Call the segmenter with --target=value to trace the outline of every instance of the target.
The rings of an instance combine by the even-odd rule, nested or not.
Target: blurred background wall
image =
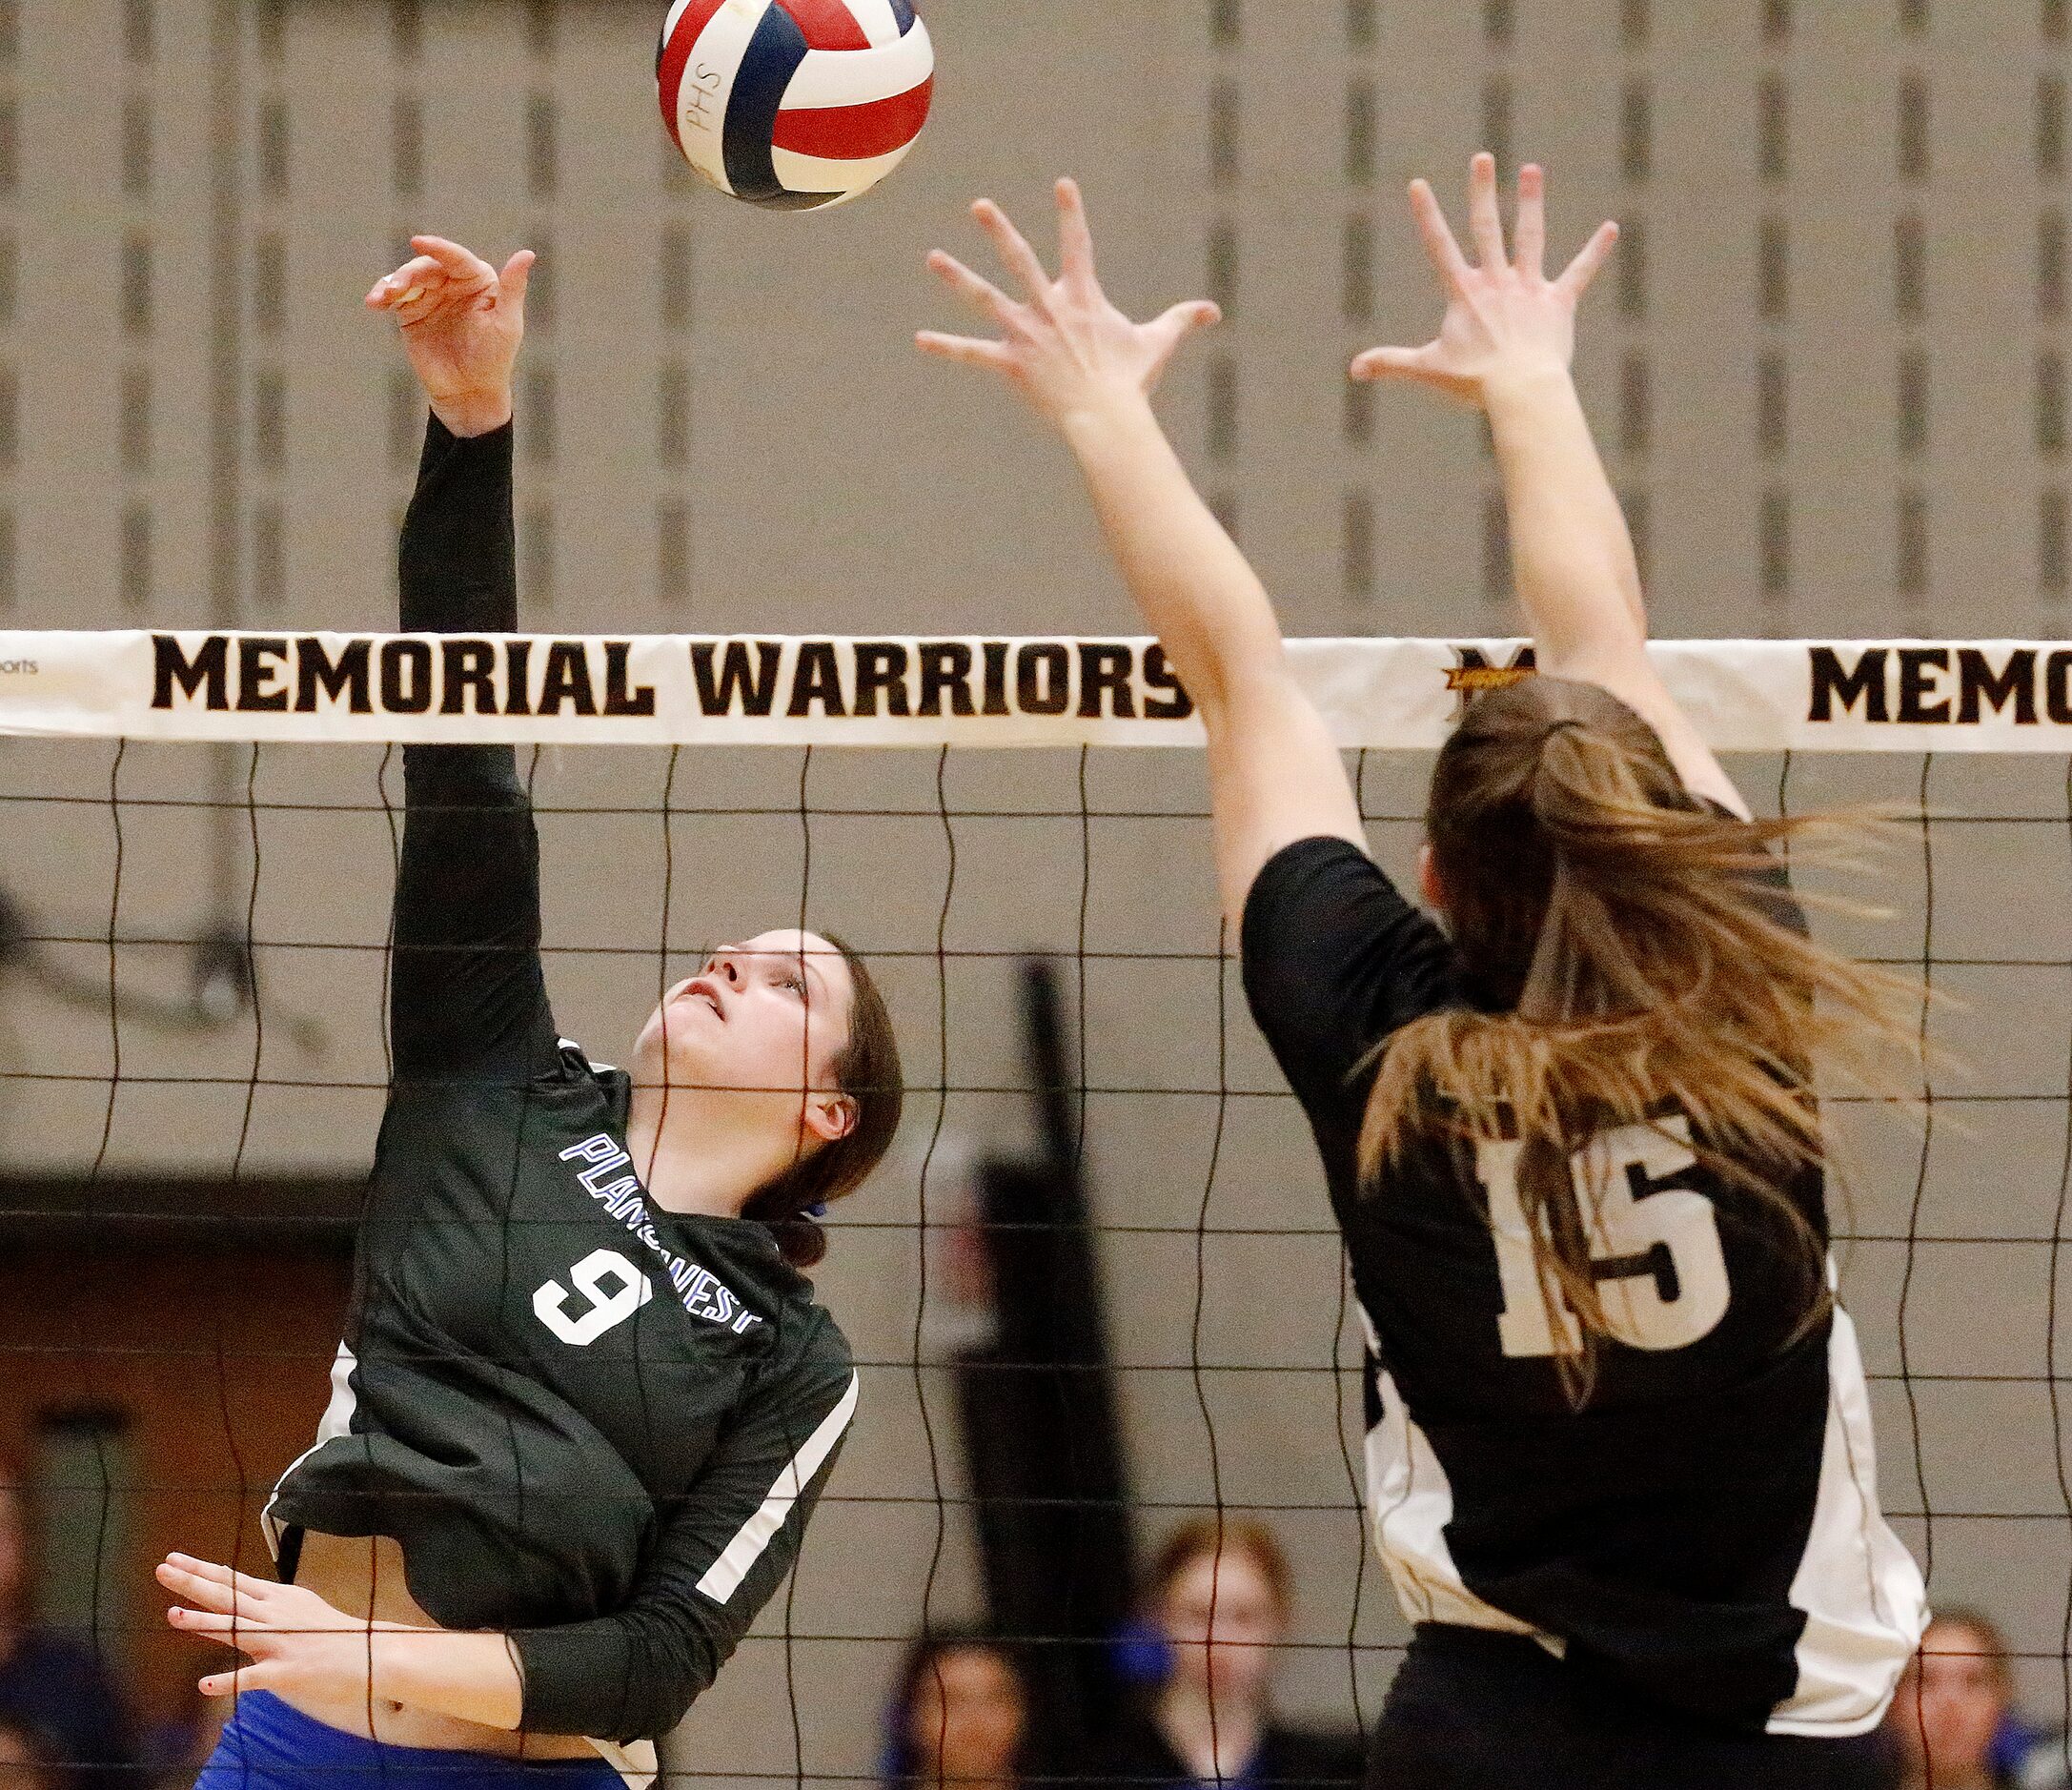
[[[1586,313],[1580,372],[1669,635],[2062,635],[2067,612],[2065,0],[937,0],[938,111],[913,160],[864,204],[811,218],[753,214],[695,184],[667,150],[651,99],[655,0],[68,0],[0,7],[0,627],[378,626],[393,613],[392,547],[422,426],[414,382],[358,298],[419,229],[540,254],[520,401],[520,535],[527,626],[565,630],[1135,631],[1063,454],[997,391],[915,356],[911,330],[953,315],[921,269],[929,246],[978,247],[963,206],[989,193],[1041,231],[1052,175],[1087,184],[1111,290],[1139,310],[1207,293],[1231,320],[1175,373],[1165,409],[1183,450],[1302,634],[1498,634],[1513,627],[1493,474],[1472,417],[1343,381],[1353,351],[1427,333],[1438,315],[1400,192],[1420,172],[1454,199],[1473,148],[1550,164],[1559,245],[1616,214],[1626,242]],[[1204,829],[1190,756],[628,754],[548,753],[538,764],[561,1025],[612,1055],[681,953],[811,908],[881,956],[921,1083],[902,1153],[840,1238],[823,1285],[865,1358],[866,1412],[796,1581],[699,1717],[712,1771],[866,1772],[896,1637],[978,1595],[940,1353],[960,1321],[941,1284],[922,1300],[920,1216],[956,1210],[965,1161],[1027,1142],[1012,953],[1062,952],[1085,1063],[1087,1149],[1102,1245],[1142,1534],[1207,1500],[1267,1508],[1295,1556],[1302,1597],[1284,1699],[1319,1718],[1371,1714],[1402,1627],[1360,1540],[1354,1345],[1308,1138],[1229,985],[1224,1057]],[[1,1277],[0,1441],[75,1474],[81,1422],[130,1411],[137,1563],[179,1528],[252,1503],[315,1425],[341,1285],[336,1255],[288,1241],[299,1220],[346,1218],[378,1118],[380,962],[391,844],[378,754],[78,746],[0,745],[5,887],[78,981],[137,994],[177,996],[208,927],[253,926],[266,1019],[198,1036],[131,1025],[18,980],[0,987],[0,1162],[64,1210]],[[1951,833],[1936,919],[1916,865],[1889,874],[1898,919],[1868,949],[2034,961],[1946,974],[1987,1015],[1940,1020],[1981,1060],[1970,1129],[1866,1144],[1850,1286],[1880,1379],[1889,1502],[1937,1518],[1937,1586],[2008,1614],[2040,1707],[2059,1720],[2068,1532],[2050,1437],[2053,1281],[2072,997],[2062,832],[2017,824]],[[246,1230],[133,1231],[108,1192],[73,1186],[98,1159],[103,1179],[170,1176],[235,1219],[239,1181],[276,1188]],[[2063,766],[1936,768],[1937,803],[2003,816],[2064,813]],[[169,1712],[193,1663],[158,1642],[142,1577],[123,1589],[120,1651]],[[1422,764],[1376,756],[1364,779],[1385,863],[1408,864]],[[1797,766],[1788,794],[1920,794],[1920,765]],[[180,1368],[151,1388],[104,1357],[142,1312]],[[22,1352],[63,1323],[72,1368],[55,1375]]]

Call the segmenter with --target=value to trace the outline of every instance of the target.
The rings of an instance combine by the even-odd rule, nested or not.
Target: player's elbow
[[[622,1717],[613,1733],[594,1737],[623,1744],[639,1740],[659,1741],[681,1724],[696,1701],[712,1683],[725,1656],[707,1636],[683,1630],[661,1630],[642,1638],[635,1647]]]

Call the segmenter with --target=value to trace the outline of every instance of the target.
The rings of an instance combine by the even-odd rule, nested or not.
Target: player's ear
[[[833,1143],[849,1134],[855,1128],[859,1116],[857,1103],[851,1095],[839,1092],[816,1092],[807,1102],[803,1122],[807,1130],[823,1143]]]
[[[1432,845],[1428,842],[1420,846],[1417,864],[1418,884],[1422,897],[1427,906],[1443,915],[1450,909],[1446,890],[1437,871]]]

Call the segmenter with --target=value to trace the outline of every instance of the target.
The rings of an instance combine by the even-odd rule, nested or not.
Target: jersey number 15
[[[1687,1347],[1710,1333],[1727,1312],[1730,1292],[1715,1207],[1704,1195],[1677,1183],[1696,1166],[1687,1119],[1677,1114],[1657,1127],[1631,1126],[1603,1133],[1573,1156],[1571,1166],[1606,1322],[1613,1337],[1636,1349],[1660,1352]],[[1504,1304],[1498,1329],[1504,1354],[1513,1357],[1540,1357],[1576,1350],[1581,1342],[1579,1323],[1556,1292],[1545,1297],[1519,1191],[1517,1141],[1484,1141],[1476,1147],[1476,1174],[1487,1195]]]

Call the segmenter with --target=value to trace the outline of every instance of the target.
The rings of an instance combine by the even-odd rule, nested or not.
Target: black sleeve
[[[595,1620],[511,1633],[523,1680],[523,1726],[527,1731],[615,1740],[658,1739],[672,1731],[713,1680],[790,1569],[854,1413],[858,1383],[845,1350],[794,1366],[747,1403],[697,1481],[665,1516],[659,1542],[626,1608]]]
[[[390,993],[390,1025],[396,1082],[458,1077],[524,1080],[553,1062],[557,1041],[541,967],[538,842],[529,802],[509,745],[416,745],[405,749],[406,820],[396,900]],[[481,437],[457,438],[435,418],[430,423],[416,491],[403,528],[399,552],[400,622],[404,632],[485,634],[516,631],[517,615],[510,426]]]
[[[1251,1011],[1293,1088],[1312,1116],[1365,1098],[1351,1083],[1361,1061],[1394,1029],[1455,998],[1452,946],[1435,923],[1403,898],[1387,875],[1357,845],[1319,836],[1289,845],[1263,867],[1248,897],[1242,930],[1243,974]]]

